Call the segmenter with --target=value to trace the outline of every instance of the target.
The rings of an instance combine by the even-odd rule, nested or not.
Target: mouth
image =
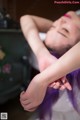
[[[67,14],[63,14],[65,15],[63,16],[71,19],[71,15]]]

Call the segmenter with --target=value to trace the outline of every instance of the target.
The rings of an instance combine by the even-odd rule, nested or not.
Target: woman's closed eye
[[[65,29],[67,28],[62,28],[62,29],[64,32],[69,34],[69,30]]]
[[[69,32],[69,30],[65,28],[61,28],[63,29],[61,30],[68,34]],[[56,28],[56,26],[54,24],[51,28],[52,30],[52,28]]]
[[[64,36],[68,38],[69,36],[69,30],[65,29],[67,28],[63,28],[59,31],[57,31],[63,34]]]
[[[61,29],[60,27],[57,31],[58,33],[67,38],[69,37],[69,30],[63,27]],[[54,31],[57,27],[55,25],[51,25],[53,26],[49,29],[52,30],[54,29]]]

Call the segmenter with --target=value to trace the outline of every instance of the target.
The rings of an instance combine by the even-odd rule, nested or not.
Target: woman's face
[[[65,49],[72,46],[77,43],[80,37],[80,17],[76,15],[76,13],[71,11],[69,12],[68,12],[63,16],[57,20],[53,23],[51,28],[50,29],[47,33],[46,40],[45,39],[45,44],[49,47],[58,51],[60,51]]]

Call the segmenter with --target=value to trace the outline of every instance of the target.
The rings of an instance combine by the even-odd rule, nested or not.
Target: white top
[[[46,38],[46,33],[39,33],[39,35],[42,41],[44,41]]]

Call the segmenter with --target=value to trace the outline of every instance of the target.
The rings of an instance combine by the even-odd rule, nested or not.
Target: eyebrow
[[[56,31],[63,36],[63,37],[68,38],[67,36],[59,31]],[[56,28],[54,27],[56,26],[52,25],[53,28]]]
[[[57,32],[66,38],[69,38],[67,36],[59,31],[57,31]]]

